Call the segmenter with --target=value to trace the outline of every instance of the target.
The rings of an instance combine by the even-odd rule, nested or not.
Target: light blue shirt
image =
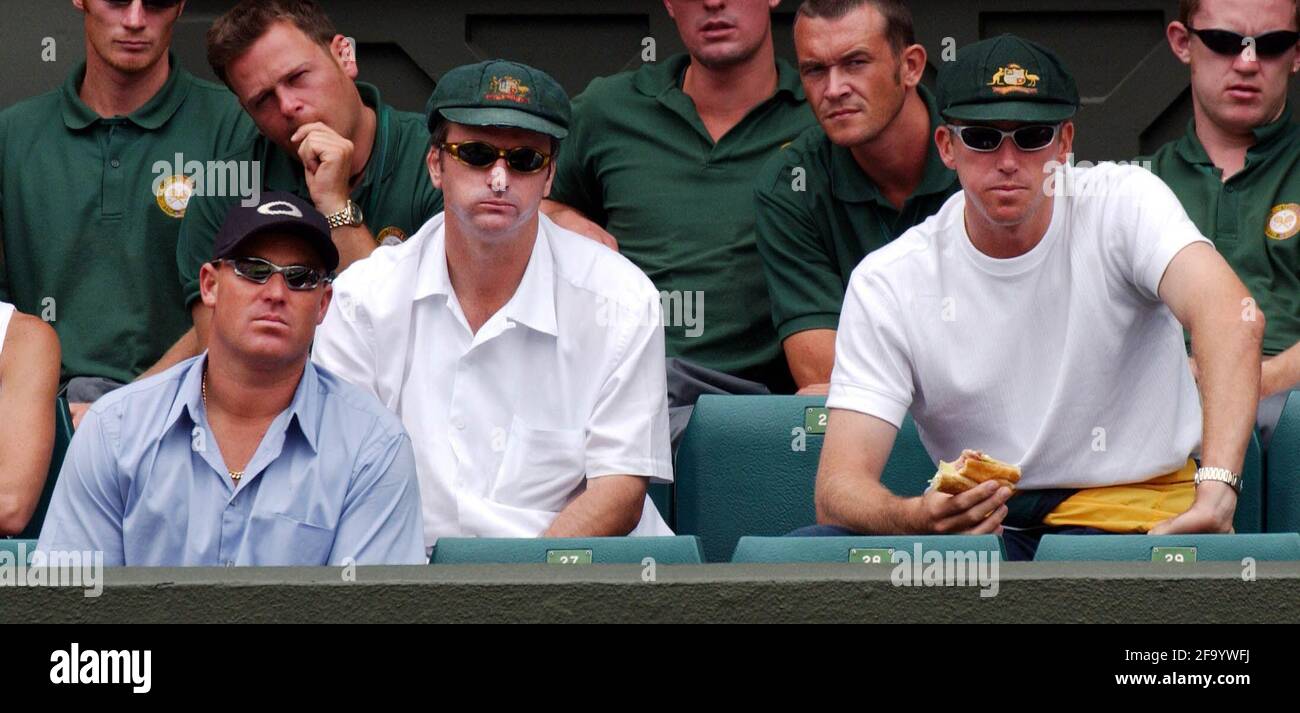
[[[310,565],[425,563],[419,491],[412,445],[399,420],[373,396],[308,362],[291,404],[273,420],[237,486],[231,480],[208,424],[200,392],[206,354],[186,361],[154,377],[122,387],[98,400],[89,410],[69,445],[38,544],[38,551],[103,551],[105,565],[154,566]]]

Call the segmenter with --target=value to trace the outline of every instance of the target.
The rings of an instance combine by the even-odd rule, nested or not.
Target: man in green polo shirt
[[[421,114],[397,111],[381,102],[377,88],[357,81],[357,57],[349,40],[337,32],[320,7],[310,0],[244,0],[218,19],[208,32],[208,59],[215,73],[229,86],[262,133],[236,154],[260,165],[263,190],[286,190],[310,201],[329,219],[334,241],[340,253],[340,270],[367,256],[383,242],[402,241],[442,209],[442,194],[433,187],[423,161],[430,137]],[[183,224],[177,254],[185,305],[191,305],[200,345],[205,341],[208,311],[197,298],[200,266],[211,257],[213,238],[236,197],[196,196]]]
[[[0,113],[0,299],[52,324],[62,343],[61,377],[77,421],[90,403],[112,387],[176,362],[185,354],[165,353],[191,326],[182,302],[175,260],[177,236],[190,186],[170,168],[176,163],[204,163],[250,140],[256,130],[226,89],[197,79],[181,68],[167,49],[183,3],[73,0],[84,17],[86,60],[72,71],[60,89],[17,103]]]
[[[879,248],[934,213],[960,188],[955,174],[944,165],[932,138],[941,121],[932,94],[919,84],[926,65],[926,49],[915,43],[911,13],[901,0],[806,0],[799,8],[793,33],[803,87],[820,126],[811,128],[765,164],[756,186],[758,241],[771,298],[773,320],[791,372],[802,393],[826,394],[830,380],[840,308],[852,271],[866,254]]]
[[[1171,187],[1199,229],[1212,240],[1249,289],[1266,319],[1258,425],[1266,445],[1288,395],[1300,382],[1300,132],[1286,103],[1288,84],[1300,68],[1300,50],[1297,46],[1300,12],[1294,0],[1182,0],[1179,19],[1167,27],[1167,37],[1174,54],[1191,68],[1193,117],[1184,136],[1160,148],[1151,159],[1151,169]],[[1243,305],[1243,316],[1251,318],[1256,304]]]
[[[667,354],[702,366],[692,376],[723,385],[724,389],[790,392],[794,386],[776,340],[755,239],[752,184],[764,161],[814,123],[794,68],[774,57],[770,12],[780,0],[745,0],[704,4],[696,0],[665,0],[688,52],[621,74],[595,80],[573,102],[573,122],[544,211],[564,227],[617,244],[618,248],[650,277],[662,294]],[[673,396],[674,407],[684,400]]]

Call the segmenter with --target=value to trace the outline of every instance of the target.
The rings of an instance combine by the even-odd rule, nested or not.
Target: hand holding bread
[[[938,472],[930,482],[933,489],[945,493],[955,495],[971,489],[984,482],[992,480],[1013,490],[1020,479],[1020,470],[1017,466],[1005,463],[976,450],[966,449],[955,462],[940,461]]]

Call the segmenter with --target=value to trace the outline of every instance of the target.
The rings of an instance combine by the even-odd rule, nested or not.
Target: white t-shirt
[[[2,354],[8,327],[12,317],[15,312],[15,307],[11,304],[0,301],[0,354]]]
[[[315,339],[314,362],[373,393],[401,418],[413,442],[420,482],[426,546],[445,536],[534,537],[542,534],[563,508],[583,491],[589,478],[618,474],[646,476],[659,483],[672,481],[666,389],[665,354],[659,294],[646,276],[623,256],[541,217],[533,252],[513,298],[473,334],[450,282],[446,260],[443,215],[439,213],[402,245],[381,248],[343,273],[335,283],[334,301]],[[634,535],[672,535],[648,497]]]
[[[898,426],[910,409],[930,457],[951,460],[969,447],[1022,467],[1022,488],[1083,487],[1140,482],[1178,469],[1199,446],[1202,428],[1198,392],[1187,361],[1182,328],[1158,294],[1159,283],[1174,255],[1191,243],[1204,240],[1166,184],[1144,169],[1105,163],[1089,169],[1069,168],[1073,193],[1055,197],[1051,223],[1042,241],[1026,254],[1010,259],[993,259],[976,250],[964,228],[965,193],[954,194],[937,213],[890,244],[866,256],[852,275],[840,321],[828,406],[868,413]]]

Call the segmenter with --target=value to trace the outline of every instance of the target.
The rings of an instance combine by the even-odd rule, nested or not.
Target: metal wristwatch
[[[1215,481],[1227,483],[1239,494],[1242,487],[1242,480],[1240,475],[1224,468],[1212,467],[1199,467],[1194,477],[1194,483],[1198,485],[1203,482],[1208,481]]]
[[[326,216],[330,229],[335,229],[343,227],[356,227],[362,225],[363,221],[363,215],[359,206],[351,200],[347,200],[344,208],[336,212],[331,213]]]

